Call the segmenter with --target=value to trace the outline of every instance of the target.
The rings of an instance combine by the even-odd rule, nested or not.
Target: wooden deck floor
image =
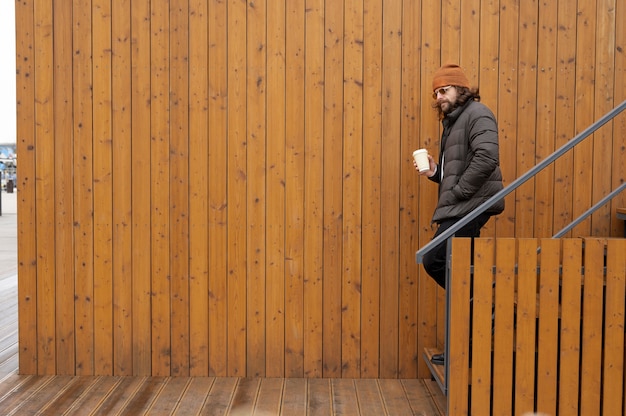
[[[445,414],[445,399],[435,381],[408,379],[313,379],[181,377],[166,378],[148,377],[111,377],[30,376],[18,374],[17,295],[17,278],[15,274],[0,273],[0,415],[214,415],[376,415],[403,416],[412,415],[437,416]]]
[[[394,415],[442,415],[441,405],[432,393],[439,388],[431,382],[422,380],[360,379],[289,379],[270,378],[258,379],[242,378],[184,377],[174,378],[27,376],[11,375],[0,383],[0,414],[5,415],[174,415]]]

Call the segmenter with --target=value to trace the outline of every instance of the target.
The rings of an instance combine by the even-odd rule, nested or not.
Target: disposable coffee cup
[[[424,172],[430,170],[430,163],[427,157],[428,153],[426,149],[418,149],[413,152],[413,157],[415,161],[420,172]]]

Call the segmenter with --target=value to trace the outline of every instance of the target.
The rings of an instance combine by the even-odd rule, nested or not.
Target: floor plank
[[[13,390],[17,388],[31,379],[36,376],[20,376],[14,373],[10,373],[12,374],[7,374],[0,378],[0,403],[2,403],[6,396]]]
[[[229,414],[236,416],[252,415],[254,409],[254,405],[260,385],[260,379],[254,378],[239,379],[231,405],[229,412]]]
[[[180,402],[188,387],[192,379],[185,377],[175,377],[167,380],[163,388],[150,409],[150,413],[157,414],[169,414]]]
[[[339,416],[358,415],[358,403],[354,381],[353,379],[332,379],[331,383],[333,402],[333,414]]]
[[[433,403],[442,415],[446,414],[447,406],[447,397],[442,394],[440,386],[436,380],[428,379],[421,380],[424,385],[429,392],[433,400]]]
[[[360,416],[373,416],[384,415],[385,411],[380,389],[379,387],[378,380],[374,379],[362,379],[358,380],[355,380],[355,385],[359,404]]]
[[[92,412],[94,416],[117,415],[123,411],[129,401],[134,397],[137,390],[143,385],[145,378],[139,377],[127,377],[121,379],[119,383],[115,384],[114,389],[110,391],[101,403]]]
[[[211,416],[219,416],[226,415],[228,411],[232,397],[233,397],[237,384],[237,378],[231,377],[226,378],[218,377],[214,382],[206,402],[201,412],[202,415]]]
[[[332,414],[332,395],[330,387],[330,379],[311,379],[308,383],[308,394],[306,406],[307,410],[307,415],[320,416]]]
[[[69,382],[62,388],[60,390],[58,394],[53,396],[45,406],[40,410],[35,409],[43,416],[55,416],[64,414],[70,410],[83,394],[89,392],[97,380],[97,377],[87,377],[81,380],[72,377]]]
[[[28,378],[25,383],[20,384],[3,396],[0,402],[0,414],[7,415],[13,413],[14,409],[18,408],[21,403],[28,400],[28,398],[35,395],[44,385],[52,380],[52,376],[33,376]]]
[[[149,377],[144,379],[142,384],[124,407],[120,414],[123,415],[133,416],[147,414],[151,407],[152,403],[164,387],[167,379],[163,377]]]
[[[46,411],[57,396],[72,384],[77,382],[77,379],[67,376],[46,376],[46,382],[41,384],[40,388],[23,392],[16,397],[16,404],[13,409],[4,416],[19,415],[30,415],[42,411]]]
[[[290,379],[285,379],[283,388],[282,403],[281,410],[285,416],[296,416],[303,413],[303,409],[307,409],[307,401],[311,394],[307,391],[310,385],[309,380],[301,378],[294,378]],[[310,410],[305,414],[314,414]],[[326,386],[328,386],[328,381],[326,381]]]
[[[95,383],[91,387],[91,389],[85,391],[83,395],[76,400],[71,408],[66,412],[65,416],[84,415],[86,409],[93,410],[101,406],[113,391],[118,387],[122,380],[120,377],[99,377]]]
[[[281,402],[283,393],[284,379],[272,378],[268,378],[262,380],[255,406],[254,414],[263,415],[275,415],[280,414]]]
[[[400,415],[405,414],[409,415],[413,414],[411,407],[405,394],[405,391],[402,385],[402,381],[397,379],[383,379],[379,380],[380,388],[383,396],[386,409],[388,414],[395,414]]]
[[[174,414],[183,416],[199,414],[214,383],[215,379],[214,377],[196,377],[191,379],[191,381],[183,397],[175,410]]]
[[[413,415],[428,416],[428,415],[444,413],[441,409],[445,409],[445,400],[441,403],[437,403],[433,394],[433,389],[443,397],[440,393],[439,387],[435,381],[428,381],[431,387],[430,388],[425,384],[425,380],[417,379],[411,379],[409,380],[402,380],[403,387],[405,391],[410,406],[413,411]],[[443,403],[443,408],[438,407]]]

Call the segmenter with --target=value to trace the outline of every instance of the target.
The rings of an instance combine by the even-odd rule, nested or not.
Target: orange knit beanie
[[[460,66],[455,64],[446,64],[437,70],[434,75],[432,86],[433,91],[439,88],[450,85],[470,88],[469,80]]]

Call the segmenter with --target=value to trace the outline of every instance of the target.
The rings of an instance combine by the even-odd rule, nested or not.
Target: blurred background
[[[3,57],[3,63],[0,67],[0,78],[3,92],[0,96],[0,111],[1,117],[0,140],[0,177],[3,190],[12,191],[10,187],[16,183],[16,166],[17,162],[15,145],[16,141],[16,94],[15,73],[16,69],[15,60],[15,24],[14,1],[0,2],[0,29],[1,33],[0,50]]]

